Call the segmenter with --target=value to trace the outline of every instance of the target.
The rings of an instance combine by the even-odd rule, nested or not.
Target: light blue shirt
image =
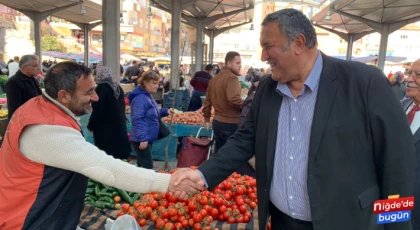
[[[307,170],[310,136],[320,77],[322,71],[323,61],[320,51],[312,70],[307,78],[301,91],[297,97],[293,96],[287,84],[278,83],[277,90],[283,97],[278,119],[278,125],[277,138],[273,176],[270,195],[270,200],[279,210],[293,218],[307,221],[311,221],[311,217],[310,206],[307,187]]]

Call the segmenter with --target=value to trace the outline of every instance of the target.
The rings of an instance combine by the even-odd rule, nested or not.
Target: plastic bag
[[[108,218],[106,221],[105,228],[107,230],[140,230],[142,229],[137,222],[134,217],[133,217],[129,215],[124,215],[115,220],[115,221],[111,219]]]

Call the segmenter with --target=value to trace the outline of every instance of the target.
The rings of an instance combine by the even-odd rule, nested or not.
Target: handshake
[[[199,171],[188,168],[180,168],[172,174],[170,180],[168,190],[171,193],[175,196],[181,199],[186,199],[192,196],[196,193],[202,191],[204,188],[205,183]]]

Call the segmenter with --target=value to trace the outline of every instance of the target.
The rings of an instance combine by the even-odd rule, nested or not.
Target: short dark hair
[[[133,65],[137,64],[137,61],[133,61],[132,63]]]
[[[236,56],[240,56],[240,54],[238,52],[234,51],[230,51],[226,54],[225,59],[225,64],[226,66],[229,61],[233,61],[234,60]]]
[[[90,76],[92,72],[88,67],[80,65],[76,63],[72,62],[62,62],[55,65],[49,69],[44,80],[45,91],[48,95],[54,99],[58,99],[58,93],[60,90],[64,90],[69,93],[73,96],[75,94],[77,86],[77,81],[83,76],[85,80]]]
[[[206,65],[205,69],[206,71],[210,71],[214,69],[212,68],[214,68],[212,64],[207,64],[209,65]]]

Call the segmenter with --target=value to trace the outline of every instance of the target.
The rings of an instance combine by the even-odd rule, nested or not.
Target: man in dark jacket
[[[130,83],[134,83],[137,87],[137,80],[140,76],[141,73],[139,68],[137,64],[137,61],[133,61],[132,66],[128,68],[127,68],[125,76],[127,77],[129,81],[128,82]]]
[[[41,95],[41,89],[38,82],[35,77],[40,69],[38,56],[34,55],[25,55],[20,59],[19,66],[19,70],[8,81],[6,85],[6,90],[8,110],[8,120],[10,120],[13,114],[19,107],[32,98]]]
[[[208,88],[209,82],[212,78],[212,75],[210,74],[213,70],[213,65],[209,64],[205,67],[205,70],[203,71],[196,72],[191,80],[190,84],[194,87],[194,88],[188,109],[188,111],[195,111],[199,110],[202,106],[202,103],[201,96],[205,96]]]

